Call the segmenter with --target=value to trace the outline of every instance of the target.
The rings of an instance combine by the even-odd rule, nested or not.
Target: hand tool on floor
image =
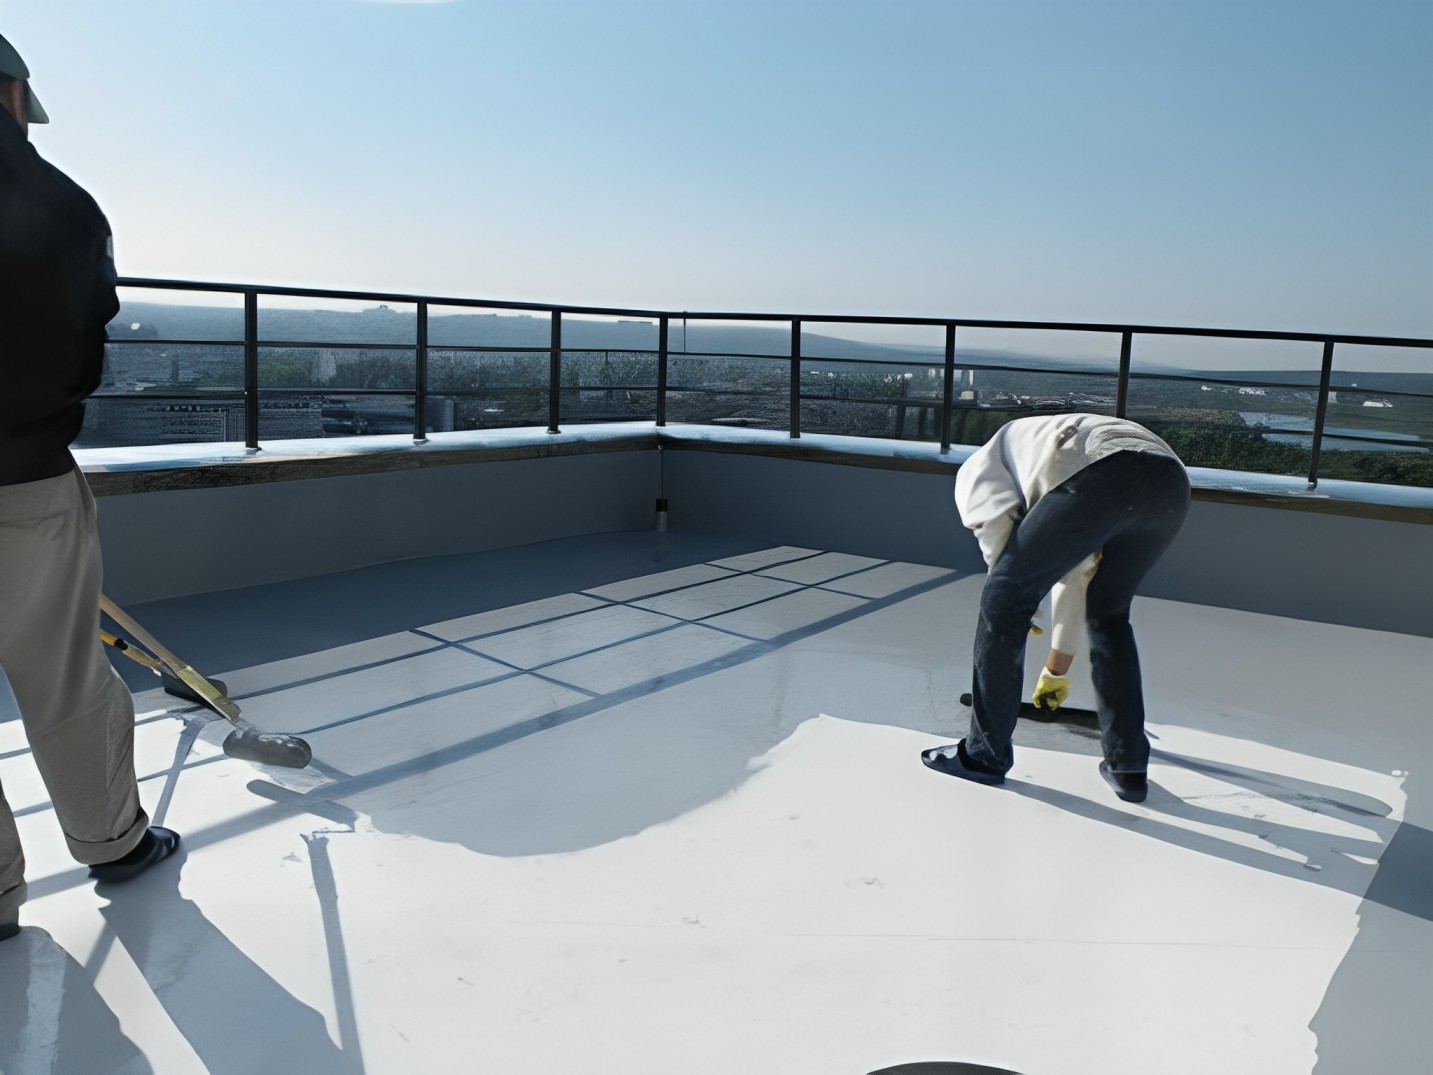
[[[111,600],[101,595],[100,609],[143,646],[144,650],[107,632],[101,631],[101,639],[140,664],[163,676],[166,672],[186,690],[170,692],[195,699],[231,723],[234,727],[223,743],[223,751],[236,759],[292,768],[305,768],[312,759],[312,749],[303,739],[286,734],[262,732],[241,716],[239,708],[226,695],[221,682],[208,680],[168,650]]]
[[[1097,722],[1098,717],[1094,710],[1067,706],[1063,706],[1055,710],[1042,709],[1030,702],[1022,702],[1019,714],[1020,717],[1048,723],[1058,722],[1073,723]],[[963,693],[959,700],[962,706],[969,707],[974,703],[971,693]]]

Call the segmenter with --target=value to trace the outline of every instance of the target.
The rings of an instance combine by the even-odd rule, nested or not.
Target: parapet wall
[[[415,446],[400,439],[348,451],[342,446],[200,459],[138,460],[99,452],[79,454],[98,497],[108,590],[121,604],[263,584],[410,558],[480,551],[585,534],[653,528],[657,497],[667,500],[670,530],[744,535],[782,543],[984,571],[975,540],[961,525],[952,500],[953,477],[968,448],[940,457],[931,446],[837,438],[788,438],[744,431],[644,427],[585,428],[557,436],[526,430]],[[1417,635],[1433,635],[1432,509],[1311,497],[1286,482],[1282,493],[1241,490],[1196,474],[1196,498],[1183,531],[1141,590],[1151,596]]]

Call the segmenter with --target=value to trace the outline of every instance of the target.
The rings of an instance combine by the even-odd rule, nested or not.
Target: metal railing
[[[112,339],[111,344],[242,347],[242,397],[244,442],[250,451],[260,450],[260,349],[289,347],[410,352],[414,356],[412,389],[343,389],[329,394],[360,395],[366,392],[412,398],[414,441],[424,443],[428,435],[429,352],[547,352],[547,433],[560,434],[563,418],[563,358],[563,316],[640,319],[657,324],[655,385],[642,390],[655,392],[655,424],[667,425],[669,395],[679,390],[670,385],[670,359],[703,354],[670,348],[672,322],[726,322],[790,324],[790,354],[743,354],[738,357],[789,362],[789,415],[786,431],[792,439],[802,436],[802,403],[820,398],[803,390],[803,362],[841,360],[802,355],[803,328],[826,325],[903,326],[944,330],[943,363],[933,359],[930,367],[943,373],[940,399],[860,400],[880,404],[937,412],[941,454],[951,451],[953,416],[959,407],[954,397],[957,366],[957,339],[962,330],[1087,333],[1119,338],[1113,414],[1127,415],[1131,380],[1190,379],[1187,375],[1131,374],[1133,344],[1135,337],[1164,336],[1309,343],[1322,346],[1317,385],[1289,384],[1281,386],[1317,392],[1312,430],[1265,430],[1274,433],[1312,437],[1308,481],[1311,488],[1317,484],[1331,392],[1336,348],[1343,346],[1433,349],[1433,339],[1147,325],[818,314],[737,313],[725,311],[676,311],[535,303],[347,290],[259,286],[144,278],[120,278],[121,288],[220,294],[242,298],[242,339],[203,340],[170,338]],[[416,324],[411,342],[374,341],[270,340],[260,336],[260,297],[413,305]],[[548,315],[549,337],[544,347],[430,344],[430,309],[435,307]],[[1058,372],[1043,367],[980,365],[979,369],[1036,374]],[[1108,377],[1099,370],[1073,369],[1069,373]],[[1433,442],[1421,438],[1408,447],[1433,449]],[[1338,433],[1339,440],[1359,440],[1357,434]]]

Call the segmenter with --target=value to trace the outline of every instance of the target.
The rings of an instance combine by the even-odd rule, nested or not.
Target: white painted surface
[[[1423,1072],[1428,1021],[1399,1016],[1410,992],[1427,989],[1433,930],[1428,917],[1362,899],[1399,825],[1433,826],[1424,770],[1433,736],[1402,684],[1433,659],[1431,640],[1143,599],[1135,609],[1156,746],[1150,800],[1137,807],[1117,801],[1096,774],[1095,741],[1064,725],[1021,725],[1016,767],[1002,789],[963,783],[923,769],[919,749],[960,735],[979,577],[936,579],[916,572],[912,590],[869,601],[807,587],[767,605],[839,598],[843,621],[773,647],[691,624],[632,639],[625,614],[620,631],[572,634],[591,610],[530,627],[531,608],[479,642],[518,641],[512,655],[533,661],[602,639],[621,643],[527,676],[452,645],[410,654],[389,639],[230,675],[272,689],[280,672],[301,684],[239,701],[267,727],[296,730],[389,708],[311,736],[318,768],[262,771],[218,753],[225,727],[209,723],[189,758],[175,763],[181,716],[149,719],[140,733],[144,801],[185,836],[185,854],[125,888],[99,893],[67,857],[48,809],[22,813],[32,891],[22,936],[0,948],[0,1069],[31,1072],[63,1053],[82,1070],[375,1072],[858,1073],[913,1060],[966,1060],[1027,1072],[1306,1073],[1362,1025],[1386,1048],[1364,1071]],[[5,791],[26,787],[28,755],[17,749],[0,758]],[[176,700],[148,691],[140,709],[181,711]],[[646,692],[607,697],[655,674],[666,677]],[[1360,948],[1360,932],[1377,928],[1377,948]]]

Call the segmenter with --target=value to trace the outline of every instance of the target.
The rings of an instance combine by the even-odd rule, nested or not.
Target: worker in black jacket
[[[11,45],[0,36],[0,666],[14,693],[32,751],[72,855],[99,881],[125,881],[169,855],[179,843],[177,833],[151,825],[139,802],[133,759],[134,708],[130,693],[105,656],[99,638],[100,555],[93,497],[68,448],[81,429],[85,399],[100,384],[107,324],[118,310],[109,225],[91,196],[39,155],[28,140],[29,124],[49,122],[29,83],[29,70]],[[0,941],[15,934],[26,893],[23,856],[13,816],[0,788]]]

